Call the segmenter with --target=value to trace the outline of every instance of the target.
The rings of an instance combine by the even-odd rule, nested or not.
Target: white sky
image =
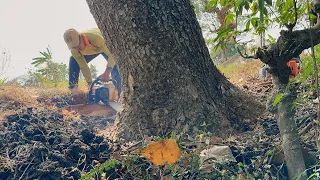
[[[74,28],[80,31],[93,28],[97,26],[87,5],[86,0],[0,0],[1,5],[0,8],[0,46],[9,50],[11,54],[11,59],[10,66],[6,73],[0,77],[0,79],[6,77],[13,78],[27,73],[28,68],[31,68],[32,58],[40,56],[39,51],[44,51],[49,44],[53,55],[53,60],[57,62],[63,62],[68,65],[70,53],[63,39],[63,34],[67,28]],[[100,74],[104,71],[106,63],[103,57],[99,57],[94,60],[91,63],[96,66]]]

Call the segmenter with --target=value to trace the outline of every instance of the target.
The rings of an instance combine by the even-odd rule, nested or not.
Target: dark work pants
[[[72,88],[76,85],[78,84],[79,75],[80,71],[80,68],[78,64],[73,56],[71,56],[69,62],[69,87]],[[111,78],[116,81],[116,87],[118,91],[118,95],[120,95],[121,91],[121,80],[119,72],[117,66],[114,66],[114,67],[111,72]],[[96,54],[92,55],[84,55],[84,57],[87,63],[88,63],[100,54]],[[101,54],[108,62],[108,57],[105,53],[101,53]]]

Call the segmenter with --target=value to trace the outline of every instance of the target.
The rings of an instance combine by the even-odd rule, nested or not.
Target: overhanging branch
[[[240,47],[236,47],[237,50],[241,57],[245,58],[246,59],[252,58],[257,59],[254,55],[247,55],[245,51],[245,54],[243,55],[240,49],[238,48]]]
[[[284,30],[280,32],[280,36],[277,41],[276,43],[272,44],[267,48],[269,49],[258,49],[255,55],[255,57],[260,59],[261,61],[270,65],[275,64],[277,64],[277,62],[273,62],[276,60],[285,61],[287,62],[294,57],[298,57],[302,52],[302,51],[311,47],[311,41],[310,34],[313,38],[314,43],[315,45],[320,43],[320,30],[314,29],[303,29],[305,30],[300,30],[289,32],[291,31],[284,31]]]

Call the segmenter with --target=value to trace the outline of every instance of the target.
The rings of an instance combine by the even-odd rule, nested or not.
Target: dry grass
[[[70,92],[68,88],[39,88],[29,87],[9,86],[1,86],[0,89],[0,97],[1,101],[15,101],[20,103],[26,106],[31,106],[38,105],[37,99],[41,98],[42,99],[48,98],[49,99],[59,96],[68,95],[70,95]],[[74,98],[79,98],[80,101],[83,97],[84,94],[86,96],[87,92],[86,87],[80,87],[79,90],[79,94]]]
[[[233,62],[235,63],[224,65],[217,65],[217,66],[221,73],[225,75],[229,80],[231,82],[234,84],[244,84],[247,78],[257,78],[259,73],[259,70],[263,63],[261,61],[257,60],[242,60],[244,61]]]
[[[0,121],[5,116],[14,113],[22,108],[29,107],[43,107],[51,109],[52,108],[56,108],[54,103],[52,103],[52,99],[56,97],[71,96],[71,94],[68,88],[39,88],[29,87],[11,86],[0,86]],[[83,104],[87,103],[87,90],[85,86],[80,86],[79,90],[79,94],[72,96],[73,102],[79,103],[79,104],[83,103]]]
[[[36,89],[32,88],[25,88],[14,86],[1,86],[0,93],[0,94],[1,103],[7,103],[10,101],[18,102],[26,106],[36,105],[37,103],[35,95]]]
[[[1,86],[0,89],[0,121],[7,115],[11,114],[18,110],[22,107],[36,106],[37,104],[36,98],[34,96],[34,90],[30,88],[23,88],[15,86]]]

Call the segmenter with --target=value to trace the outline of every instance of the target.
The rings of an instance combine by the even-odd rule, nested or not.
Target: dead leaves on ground
[[[153,138],[148,136],[144,136],[144,142],[148,144],[143,150],[137,150],[139,149],[127,151],[122,155],[118,153],[113,153],[112,158],[122,161],[128,156],[128,153],[136,154],[140,154],[148,160],[152,162],[156,166],[163,166],[167,164],[170,165],[175,163],[180,159],[182,164],[183,169],[190,165],[191,161],[193,161],[194,155],[203,153],[202,155],[207,153],[202,152],[203,150],[208,149],[210,144],[211,148],[215,147],[219,149],[219,153],[220,151],[224,152],[229,146],[222,145],[226,142],[222,138],[215,136],[200,135],[192,141],[188,142],[184,142],[180,144],[181,148],[183,149],[184,153],[182,151],[178,146],[176,139],[163,139],[156,142],[152,141]],[[215,158],[220,160],[224,154],[222,155],[218,153]],[[233,157],[229,148],[228,155]],[[228,160],[227,161],[234,162],[234,159]],[[215,154],[210,151],[209,155],[210,154]],[[232,139],[227,142],[231,143]],[[190,149],[194,144],[195,147]],[[215,153],[216,151],[211,150]]]
[[[154,142],[148,145],[144,150],[140,151],[140,155],[141,154],[146,158],[150,160],[154,165],[158,166],[162,166],[166,164],[172,164],[179,160],[179,159],[181,155],[181,151],[178,146],[176,140],[172,139],[167,139],[169,140],[162,140],[158,142]]]
[[[182,154],[181,150],[178,146],[177,141],[174,139],[161,140],[157,142],[151,142],[150,138],[150,136],[146,142],[151,143],[144,149],[135,151],[135,153],[140,154],[157,166],[162,166],[166,164],[173,164],[179,160]],[[222,138],[216,136],[206,137],[200,135],[199,140],[201,141],[197,143],[205,142],[207,142],[203,144],[206,146],[210,144],[213,145],[219,145],[223,144],[222,139]],[[189,159],[190,154],[186,153],[184,158],[182,159]],[[184,165],[186,166],[190,163],[188,162],[184,162]],[[146,137],[143,137],[146,139],[147,135]],[[192,149],[191,152],[193,151]]]

